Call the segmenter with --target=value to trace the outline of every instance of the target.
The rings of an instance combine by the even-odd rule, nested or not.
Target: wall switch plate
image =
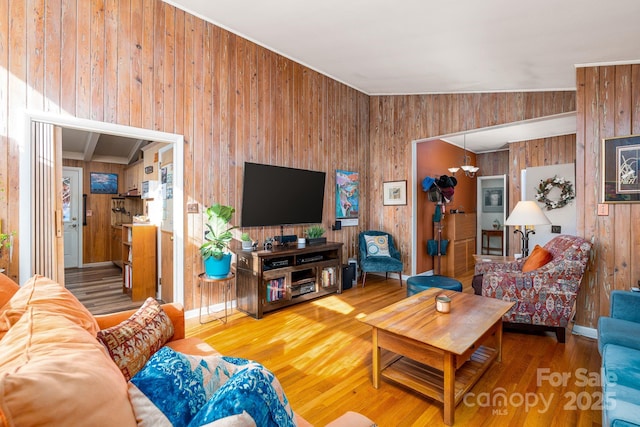
[[[198,203],[187,203],[187,213],[198,213],[199,211],[199,207]]]
[[[552,225],[551,228],[551,233],[561,233],[561,226],[557,225]]]
[[[608,216],[609,214],[609,205],[604,203],[601,203],[597,205],[597,215],[600,216]]]

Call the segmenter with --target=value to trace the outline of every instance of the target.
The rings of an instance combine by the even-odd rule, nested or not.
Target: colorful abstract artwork
[[[359,176],[358,172],[353,172],[341,170],[336,170],[336,219],[345,219],[358,218],[359,210]]]

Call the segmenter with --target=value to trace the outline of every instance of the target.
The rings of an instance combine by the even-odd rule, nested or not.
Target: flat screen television
[[[324,172],[245,162],[244,167],[243,196],[241,215],[241,227],[275,226],[318,223],[322,223],[325,181],[326,176]]]

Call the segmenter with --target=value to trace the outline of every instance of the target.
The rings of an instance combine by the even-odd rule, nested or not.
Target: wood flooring
[[[94,315],[103,314],[132,309],[141,307],[142,302],[132,302],[130,297],[122,292],[122,274],[120,268],[113,266],[106,266],[102,267],[78,268],[65,269],[65,283],[66,287]]]
[[[316,426],[322,426],[349,410],[357,411],[369,417],[381,426],[443,426],[441,404],[386,380],[376,390],[371,383],[371,328],[357,319],[406,297],[406,283],[401,289],[397,280],[386,280],[369,275],[365,288],[359,287],[347,290],[340,295],[333,295],[273,312],[257,320],[236,311],[230,316],[227,325],[217,321],[201,326],[195,318],[187,320],[187,335],[201,337],[223,354],[257,360],[274,372],[282,384],[294,410]],[[601,389],[599,383],[600,358],[596,341],[568,333],[565,345],[558,343],[554,333],[529,334],[506,331],[503,336],[503,362],[493,364],[456,408],[455,425],[465,426],[601,426]],[[465,292],[471,292],[469,277],[464,279]]]

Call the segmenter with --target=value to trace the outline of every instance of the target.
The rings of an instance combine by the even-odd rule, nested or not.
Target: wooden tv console
[[[262,318],[265,313],[281,308],[334,293],[342,293],[342,243],[329,242],[318,245],[309,245],[304,248],[299,248],[295,245],[271,250],[243,251],[240,247],[233,249],[237,256],[236,286],[237,292],[237,308],[258,319]]]

